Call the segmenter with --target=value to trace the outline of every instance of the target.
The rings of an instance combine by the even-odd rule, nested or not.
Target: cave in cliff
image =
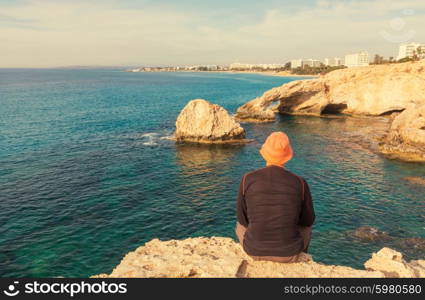
[[[328,104],[322,109],[321,114],[338,114],[342,113],[346,108],[347,110],[347,104]]]

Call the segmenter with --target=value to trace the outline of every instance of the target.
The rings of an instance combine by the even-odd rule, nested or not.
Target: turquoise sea
[[[126,253],[152,239],[179,239],[198,236],[234,236],[236,191],[242,174],[265,165],[257,150],[271,131],[283,130],[290,136],[296,156],[286,167],[306,178],[311,187],[317,216],[310,250],[316,261],[358,267],[384,244],[361,242],[352,238],[350,232],[360,226],[369,225],[388,232],[395,239],[385,244],[403,251],[408,259],[424,257],[424,250],[402,247],[398,240],[404,237],[425,237],[425,187],[404,181],[405,176],[425,176],[425,165],[388,160],[373,151],[373,143],[366,141],[385,120],[342,117],[326,118],[280,116],[276,122],[267,124],[243,124],[252,143],[241,146],[221,145],[217,146],[178,145],[165,138],[173,133],[175,118],[190,99],[203,98],[223,106],[232,113],[242,104],[271,88],[296,79],[249,74],[203,73],[128,73],[112,69],[9,69],[0,69],[0,277],[7,277],[77,277],[110,272]]]

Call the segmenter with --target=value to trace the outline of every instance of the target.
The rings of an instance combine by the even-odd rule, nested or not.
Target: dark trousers
[[[281,256],[255,256],[249,255],[255,260],[262,260],[278,262],[287,263],[298,262],[299,260],[300,254],[295,254],[297,255],[283,257]],[[307,252],[309,244],[311,239],[311,235],[312,227],[299,226],[298,230],[304,241],[304,248],[303,252]],[[235,230],[237,236],[241,245],[243,246],[244,234],[245,236],[246,228],[238,222],[237,222]]]

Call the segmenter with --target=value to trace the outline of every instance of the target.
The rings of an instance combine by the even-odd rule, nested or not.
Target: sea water
[[[272,131],[284,130],[290,138],[295,152],[294,159],[286,165],[288,169],[304,177],[311,187],[317,217],[310,249],[316,261],[358,267],[385,244],[403,251],[408,259],[424,257],[423,250],[400,248],[400,239],[406,237],[425,237],[424,187],[410,183],[403,178],[407,176],[425,176],[425,165],[388,160],[374,151],[373,138],[387,125],[388,120],[342,117],[324,118],[279,116],[275,122],[264,124],[243,124],[252,143],[237,146],[225,145],[210,146],[178,145],[168,139],[173,132],[176,117],[190,99],[202,98],[223,106],[232,114],[242,104],[271,88],[299,78],[277,77],[249,74],[209,73],[129,73],[113,69],[1,69],[0,74],[0,276],[34,277],[39,276],[55,276],[76,277],[110,272],[126,253],[154,238],[166,240],[200,236],[234,236],[236,193],[241,176],[246,172],[263,167],[264,163],[257,150]],[[373,226],[390,234],[394,239],[385,243],[367,243],[352,238],[352,231],[363,225]]]

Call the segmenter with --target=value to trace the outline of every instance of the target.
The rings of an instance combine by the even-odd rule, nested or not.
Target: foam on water
[[[170,140],[172,139],[172,135],[170,133],[166,132],[160,132],[162,133],[156,132],[150,132],[148,133],[144,133],[140,136],[144,142],[143,141],[143,145],[151,146],[155,146],[159,145],[159,142],[165,140]]]

